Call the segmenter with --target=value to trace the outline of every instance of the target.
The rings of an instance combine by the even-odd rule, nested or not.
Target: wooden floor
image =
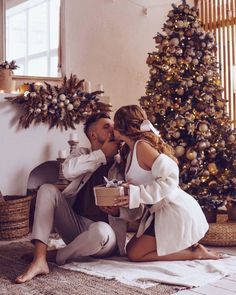
[[[234,276],[227,277],[220,280],[214,283],[210,284],[197,288],[195,288],[188,290],[181,291],[174,294],[181,295],[195,295],[199,294],[210,295],[231,295],[236,294],[236,275],[232,275]]]
[[[186,290],[180,291],[171,295],[195,295],[199,294],[206,295],[236,295],[236,273],[235,275],[229,276],[221,279],[215,282],[201,287],[195,288],[189,289],[191,290]],[[236,247],[220,247],[216,249],[218,250],[228,254],[235,255],[236,255]]]
[[[236,295],[236,273],[235,275],[229,276],[210,284],[200,287],[187,290],[180,291],[171,295],[195,295],[199,294],[206,295]],[[236,255],[236,247],[221,247],[217,248],[214,248],[214,250],[221,251],[228,254],[235,255]],[[0,246],[9,243],[13,242],[26,241],[30,239],[30,237],[25,237],[27,238],[24,238],[12,241],[0,241]]]

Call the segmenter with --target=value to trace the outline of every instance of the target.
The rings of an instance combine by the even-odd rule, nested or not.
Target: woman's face
[[[116,131],[115,127],[113,131],[115,140],[118,141],[123,140],[121,138],[121,134],[117,129]]]

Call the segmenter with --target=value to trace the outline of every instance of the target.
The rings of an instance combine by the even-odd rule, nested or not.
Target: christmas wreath
[[[6,97],[5,99],[14,104],[18,104],[22,112],[19,121],[19,126],[23,128],[27,128],[32,124],[38,124],[42,122],[49,125],[49,129],[56,127],[68,129],[69,128],[75,129],[75,125],[85,120],[89,116],[98,112],[111,112],[111,105],[101,102],[99,96],[104,91],[97,91],[89,93],[84,91],[84,80],[79,80],[76,76],[71,74],[69,80],[65,75],[61,86],[55,86],[48,83],[44,82],[45,85],[38,85],[35,83],[29,84],[29,89],[22,94],[12,97]]]

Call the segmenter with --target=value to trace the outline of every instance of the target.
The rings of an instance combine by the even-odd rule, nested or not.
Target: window
[[[17,65],[21,67],[14,71],[14,74],[18,75],[35,76],[41,76],[56,77],[60,76],[58,69],[59,59],[59,42],[60,0],[35,0],[21,1],[11,0],[6,2],[6,61],[16,60]]]

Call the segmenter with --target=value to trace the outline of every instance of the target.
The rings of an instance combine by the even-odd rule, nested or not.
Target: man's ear
[[[95,140],[97,139],[97,135],[96,132],[95,132],[91,130],[90,135],[90,139],[94,141]]]

